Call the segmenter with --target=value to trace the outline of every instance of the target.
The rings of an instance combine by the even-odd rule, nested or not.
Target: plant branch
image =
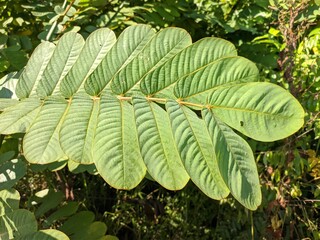
[[[0,148],[1,148],[3,141],[5,137],[5,135],[1,134],[0,135]]]
[[[65,15],[66,17],[66,15],[72,6],[74,4],[75,0],[72,0],[66,8],[64,12],[61,14],[57,20],[55,20],[50,29],[46,37],[46,41],[49,41],[52,35],[52,34],[58,23],[58,20],[59,22],[61,18],[62,20]]]

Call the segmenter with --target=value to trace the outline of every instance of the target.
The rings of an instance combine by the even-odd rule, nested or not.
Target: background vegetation
[[[290,91],[302,104],[306,112],[304,128],[290,138],[270,143],[262,143],[246,138],[255,153],[263,194],[263,202],[257,211],[251,212],[245,209],[231,197],[221,201],[215,201],[208,198],[190,182],[183,191],[171,192],[163,188],[156,183],[146,179],[133,191],[123,191],[112,189],[99,177],[95,175],[95,169],[86,169],[61,163],[44,166],[27,164],[21,153],[21,135],[0,136],[0,190],[14,187],[21,195],[19,206],[34,213],[40,229],[57,228],[78,240],[81,235],[74,235],[69,225],[77,219],[93,219],[86,224],[98,234],[96,240],[108,233],[122,239],[320,239],[320,52],[320,2],[316,0],[234,0],[230,1],[216,0],[116,1],[90,0],[62,1],[0,0],[0,78],[0,97],[11,93],[6,90],[6,74],[17,71],[23,68],[34,48],[43,40],[56,41],[64,32],[77,31],[85,37],[99,27],[108,27],[119,34],[125,27],[139,23],[147,23],[158,29],[170,26],[184,27],[192,36],[194,41],[207,36],[215,36],[227,39],[236,45],[240,55],[247,57],[258,65],[261,75],[261,81],[276,83]],[[6,183],[2,180],[4,171],[9,167],[18,166],[20,170],[16,174],[18,182]]]

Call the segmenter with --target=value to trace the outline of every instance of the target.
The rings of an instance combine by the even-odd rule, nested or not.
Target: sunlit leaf
[[[174,138],[183,163],[191,179],[205,194],[214,199],[220,199],[224,198],[229,194],[229,190],[225,184],[219,171],[218,165],[213,146],[211,142],[210,137],[206,130],[206,127],[203,121],[197,117],[195,113],[185,106],[181,106],[175,102],[171,101],[166,104],[166,106],[170,119]]]
[[[45,164],[53,162],[58,160],[64,157],[65,155],[60,146],[59,141],[59,131],[61,126],[65,111],[68,105],[64,99],[52,97],[46,101],[40,111],[39,115],[35,121],[26,134],[23,141],[23,147],[25,158],[31,163],[38,163]]]
[[[183,166],[178,152],[175,146],[174,141],[170,127],[170,121],[166,111],[155,103],[140,98],[136,98],[133,100],[134,106],[138,133],[140,145],[140,150],[148,170],[153,179],[155,180],[167,189],[176,190],[183,188],[189,180],[189,178]]]
[[[105,95],[100,99],[100,110],[99,112],[93,149],[93,156],[94,162],[100,175],[112,186],[119,189],[131,189],[137,186],[143,178],[146,172],[146,168],[141,156],[138,143],[137,131],[135,127],[134,114],[132,105],[125,101],[121,101],[114,97]]]
[[[220,172],[232,195],[242,204],[249,209],[254,210],[261,204],[261,193],[258,174],[254,157],[251,149],[247,142],[234,132],[232,129],[215,117],[211,110],[205,109],[202,112],[215,152]]]
[[[269,83],[255,83],[244,83],[227,86],[215,89],[208,97],[208,102],[212,107],[212,111],[217,117],[230,126],[247,136],[260,141],[275,141],[286,137],[292,134],[302,127],[304,120],[304,111],[299,102],[288,92],[276,85]]]

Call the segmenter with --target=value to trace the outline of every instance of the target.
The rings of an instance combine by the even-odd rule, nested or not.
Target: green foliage
[[[32,197],[28,200],[32,205],[28,207],[34,210],[35,215],[38,220],[44,228],[52,226],[59,226],[58,229],[67,235],[71,240],[82,239],[91,239],[95,240],[102,239],[108,239],[108,235],[105,235],[107,230],[107,226],[102,222],[98,221],[94,221],[95,217],[94,213],[87,211],[78,211],[79,206],[78,202],[73,201],[63,202],[63,193],[59,191],[57,192],[51,189],[45,189],[38,192]]]
[[[10,151],[3,154],[0,154],[0,190],[9,189],[15,185],[26,173],[26,165],[24,161],[20,158],[13,159],[15,153],[14,151]]]
[[[1,204],[0,227],[0,231],[1,239],[46,239],[50,240],[57,239],[68,240],[69,238],[63,232],[56,230],[52,229],[44,230],[37,231],[38,227],[36,219],[33,213],[25,209],[19,209],[19,203],[20,197],[18,192],[13,189],[8,190],[0,190]]]
[[[184,30],[177,28],[168,28],[156,33],[147,25],[137,25],[127,28],[116,41],[114,32],[108,29],[101,29],[92,33],[85,43],[80,35],[75,33],[65,34],[56,45],[45,42],[38,46],[20,77],[15,91],[21,101],[14,106],[4,109],[0,119],[5,123],[1,129],[2,133],[8,134],[27,131],[23,141],[24,155],[29,162],[39,164],[48,164],[66,158],[81,164],[95,164],[98,172],[111,186],[121,189],[132,189],[140,183],[148,170],[153,179],[169,189],[179,190],[187,183],[189,177],[205,194],[214,199],[223,199],[231,192],[243,205],[250,209],[256,209],[261,201],[261,197],[258,176],[250,147],[223,122],[252,138],[264,141],[272,141],[289,136],[302,126],[304,113],[298,102],[289,94],[277,86],[267,83],[251,83],[259,76],[255,66],[242,57],[238,57],[233,45],[225,40],[214,38],[207,38],[191,44],[190,37]],[[200,118],[188,106],[201,110],[205,121]],[[177,152],[170,156],[171,146],[176,146]]]

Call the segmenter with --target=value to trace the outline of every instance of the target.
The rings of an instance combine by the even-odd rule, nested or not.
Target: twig
[[[59,22],[61,18],[62,20],[65,15],[66,17],[66,15],[72,6],[74,4],[75,0],[72,0],[66,8],[64,12],[59,17],[52,25],[46,37],[46,41],[49,41],[52,35],[52,34],[58,23],[58,20]]]

